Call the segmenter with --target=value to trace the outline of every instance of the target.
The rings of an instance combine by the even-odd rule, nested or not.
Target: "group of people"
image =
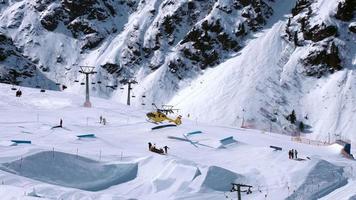
[[[105,118],[102,116],[99,117],[100,123],[101,124],[106,125],[107,121],[106,118]]]
[[[289,153],[289,159],[296,159],[299,157],[297,157],[298,155],[298,151],[294,149],[290,149],[292,150],[289,150],[288,155]]]
[[[155,144],[151,145],[153,144],[150,142],[148,143],[149,151],[150,151],[161,154],[167,154],[168,152],[169,147],[167,146],[162,147],[164,148],[157,148]]]
[[[22,91],[20,89],[16,91],[16,97],[21,97],[22,93]]]

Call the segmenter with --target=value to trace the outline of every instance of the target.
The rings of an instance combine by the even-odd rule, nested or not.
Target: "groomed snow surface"
[[[344,158],[340,154],[341,147],[335,144],[328,146],[316,146],[293,142],[289,136],[233,127],[216,126],[212,124],[205,124],[183,118],[183,124],[177,127],[171,127],[152,131],[153,124],[146,121],[144,114],[150,110],[142,110],[115,103],[110,100],[92,98],[93,108],[82,108],[84,95],[61,92],[47,91],[43,93],[36,89],[22,88],[23,96],[19,98],[15,97],[14,91],[10,90],[11,86],[1,84],[0,89],[0,107],[1,111],[0,126],[1,139],[0,144],[0,199],[120,199],[209,199],[213,200],[224,199],[236,199],[236,193],[229,192],[232,182],[252,185],[252,194],[242,194],[243,199],[344,199],[352,199],[356,194],[355,183],[356,166],[355,161]],[[168,155],[161,155],[148,151],[148,141],[159,147],[168,146]],[[288,159],[288,149],[298,149],[300,161]],[[223,146],[220,140],[231,136],[238,142]],[[31,140],[31,144],[15,144],[10,140]],[[78,135],[94,133],[95,137],[78,139]],[[98,122],[100,114],[109,122],[104,126]],[[63,121],[63,128],[51,128],[59,123],[61,117]],[[282,147],[282,151],[273,151],[270,145]],[[197,134],[186,134],[194,131],[202,131]]]

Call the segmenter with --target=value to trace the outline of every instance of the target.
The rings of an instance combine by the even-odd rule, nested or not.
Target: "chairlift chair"
[[[85,85],[85,83],[83,82],[81,82],[80,85]]]
[[[97,81],[98,85],[99,84],[103,83],[101,81]]]
[[[74,80],[74,82],[79,82],[79,80]]]

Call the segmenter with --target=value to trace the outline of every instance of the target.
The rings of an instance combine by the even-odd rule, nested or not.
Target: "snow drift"
[[[137,175],[138,166],[137,163],[119,164],[114,164],[106,165],[96,161],[83,157],[61,152],[44,151],[9,163],[5,163],[1,165],[1,169],[5,171],[29,178],[52,184],[92,191],[97,191],[105,189],[115,185],[120,184],[135,179]]]

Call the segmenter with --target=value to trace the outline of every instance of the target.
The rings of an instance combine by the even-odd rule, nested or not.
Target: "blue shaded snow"
[[[8,163],[4,163],[0,165],[0,169],[5,171],[39,181],[57,185],[91,191],[97,191],[105,189],[115,185],[120,184],[135,179],[137,175],[138,167],[138,163],[120,164],[113,164],[107,165],[87,158],[61,152],[44,151],[24,158],[22,160],[18,160]]]

